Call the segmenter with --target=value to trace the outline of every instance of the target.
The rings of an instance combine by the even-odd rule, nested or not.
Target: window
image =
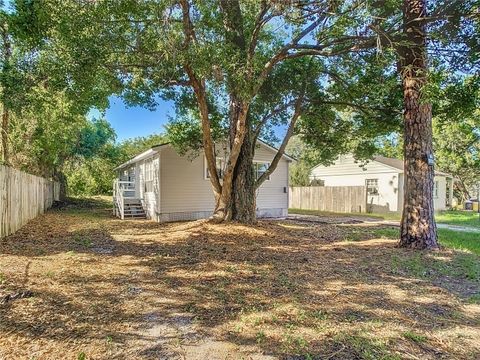
[[[216,164],[217,172],[219,176],[220,179],[224,178],[223,177],[224,172],[225,168],[225,161],[223,158],[217,157],[216,160]],[[204,162],[205,166],[205,171],[204,173],[205,179],[209,179],[210,177],[209,171],[208,168],[207,160],[206,157]]]
[[[379,194],[378,183],[378,179],[368,179],[366,180],[367,194],[370,195],[377,195]]]
[[[438,190],[439,188],[439,183],[438,181],[434,181],[433,193],[435,198],[438,198],[439,196]]]
[[[154,168],[152,160],[149,161],[145,162],[145,183],[144,181],[145,192],[153,192],[154,169]]]
[[[265,162],[254,162],[254,166],[255,178],[258,179],[265,173],[270,166],[270,164]],[[267,180],[270,180],[270,176],[269,177],[268,175]]]

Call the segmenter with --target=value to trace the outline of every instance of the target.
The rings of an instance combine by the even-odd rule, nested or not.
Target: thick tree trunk
[[[404,172],[405,176],[404,191],[404,204],[401,225],[401,235],[399,246],[420,249],[433,249],[438,248],[436,226],[434,218],[433,197],[433,185],[434,173],[433,164],[429,164],[429,158],[433,159],[432,132],[432,107],[422,99],[422,89],[426,82],[426,36],[424,27],[418,19],[425,17],[426,13],[426,5],[424,0],[404,0],[404,31],[408,45],[402,49],[402,63],[401,69],[404,97]]]
[[[250,134],[250,130],[248,122],[248,107],[236,94],[230,94],[229,116],[230,132],[229,136],[230,138],[229,144],[230,152],[228,158],[228,162],[225,169],[222,184],[222,192],[217,199],[216,207],[214,213],[214,219],[218,221],[232,220],[234,217],[234,196],[237,178],[247,177],[243,173],[248,166],[241,158],[245,155],[245,146],[246,136]],[[239,166],[239,161],[244,164]]]
[[[58,181],[60,185],[60,189],[59,196],[60,201],[66,201],[67,197],[68,188],[67,183],[67,179],[63,172],[59,171],[61,172],[55,172],[54,179]]]
[[[237,163],[234,173],[232,209],[232,220],[250,224],[256,222],[256,199],[255,184],[256,180],[253,168],[254,146],[253,134],[247,122],[247,131]]]

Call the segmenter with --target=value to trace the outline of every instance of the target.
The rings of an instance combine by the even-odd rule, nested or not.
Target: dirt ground
[[[162,224],[138,220],[122,221],[114,218],[104,202],[92,200],[52,210],[34,220],[14,235],[0,241],[0,359],[345,359],[480,359],[480,258],[467,252],[458,252],[446,249],[435,253],[414,252],[395,248],[395,242],[383,235],[396,230],[383,226],[366,227],[354,222],[315,223],[297,220],[263,221],[252,227],[235,224],[216,225],[203,221]]]

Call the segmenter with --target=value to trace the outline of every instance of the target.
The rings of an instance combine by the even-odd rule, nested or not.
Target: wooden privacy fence
[[[29,221],[47,210],[53,204],[54,200],[59,200],[60,186],[58,182],[54,182],[41,177],[36,176],[8,167],[0,165],[0,238],[12,234]]]
[[[346,213],[357,212],[366,212],[366,186],[312,186],[310,187],[290,187],[289,194],[289,207],[299,209],[326,211]]]

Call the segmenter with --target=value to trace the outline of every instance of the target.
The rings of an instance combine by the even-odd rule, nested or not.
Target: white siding
[[[160,159],[158,154],[151,157],[140,161],[136,163],[136,193],[138,197],[142,200],[148,219],[156,219],[159,208],[159,199],[158,197],[160,185],[159,181],[159,177]],[[153,181],[153,191],[146,192],[145,183],[145,165],[147,162],[151,162],[154,170],[153,171],[154,176]]]
[[[277,168],[270,177],[270,180],[266,180],[260,187],[257,192],[257,209],[261,210],[264,209],[288,209],[288,162],[283,158],[278,164]],[[254,160],[260,161],[271,162],[276,153],[260,145],[256,147]]]
[[[206,212],[211,213],[214,209],[214,198],[210,180],[205,178],[205,163],[203,152],[193,159],[179,156],[172,147],[166,146],[160,150],[160,161],[161,165],[160,178],[160,210],[160,214],[183,213],[198,213],[194,217],[203,217]],[[259,189],[257,195],[257,208],[260,214],[268,214],[269,212],[261,210],[271,210],[276,209],[278,214],[286,216],[288,207],[288,187],[288,162],[283,158],[279,163],[275,172],[271,175],[270,180],[266,180]],[[256,148],[254,160],[270,162],[276,153],[261,145]]]
[[[378,179],[378,186],[379,194],[374,196],[367,196],[367,202],[372,205],[373,212],[396,211],[401,211],[403,206],[404,180],[404,176],[402,171],[375,161],[371,161],[363,168],[359,166],[359,163],[355,163],[353,156],[347,155],[341,157],[332,165],[327,167],[320,165],[312,169],[311,174],[311,178],[324,180],[324,186],[365,186],[367,179]],[[442,176],[435,176],[434,181],[438,181],[438,196],[434,198],[434,207],[436,211],[446,209],[446,178]]]
[[[161,171],[160,180],[161,185],[160,190],[160,197],[161,201],[160,212],[163,213],[186,212],[209,211],[213,211],[214,207],[214,198],[210,180],[204,178],[204,157],[202,152],[198,157],[191,159],[179,156],[172,147],[166,146],[160,150]]]
[[[393,168],[374,161],[369,162],[365,168],[360,167],[360,163],[356,163],[352,155],[346,155],[340,157],[332,166],[324,166],[320,165],[311,170],[311,178],[322,179],[325,186],[365,186],[367,179],[378,179],[378,195],[367,195],[367,202],[371,207],[373,212],[397,211],[400,191],[399,180],[400,171]]]
[[[398,211],[398,205],[399,193],[400,191],[399,186],[398,173],[394,172],[390,172],[388,173],[372,173],[349,175],[348,176],[336,175],[318,176],[319,179],[323,180],[325,186],[366,186],[366,179],[378,179],[378,195],[367,195],[367,202],[371,207],[373,212]]]
[[[382,164],[374,161],[370,161],[365,168],[360,167],[360,162],[356,163],[352,155],[343,155],[345,156],[340,156],[338,160],[337,159],[333,165],[327,166],[319,165],[312,169],[311,173],[311,177],[321,178],[327,175],[340,175],[342,176],[356,174],[371,174],[384,173],[399,172],[399,170]]]
[[[438,196],[434,194],[434,208],[436,211],[445,210],[446,208],[446,177],[442,176],[435,176],[434,181],[437,182],[438,186]]]

